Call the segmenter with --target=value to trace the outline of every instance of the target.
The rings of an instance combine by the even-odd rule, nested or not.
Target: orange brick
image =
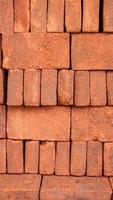
[[[39,142],[37,141],[26,141],[25,150],[25,172],[28,173],[38,173],[38,169],[39,155]]]
[[[82,8],[81,4],[81,0],[66,0],[65,7],[65,21],[66,31],[69,32],[80,32],[81,30],[81,6]]]
[[[30,14],[29,11],[29,0],[14,0],[14,32],[25,32],[29,31],[29,18]]]
[[[0,138],[5,138],[6,136],[6,107],[1,105],[0,106]]]
[[[85,175],[86,169],[86,143],[82,142],[72,142],[71,155],[71,174],[73,175],[80,176]]]
[[[104,0],[103,3],[103,31],[106,32],[113,32],[113,1],[111,0]]]
[[[74,79],[74,72],[71,70],[61,70],[60,72],[59,70],[58,77],[58,104],[61,105],[73,105],[73,87],[74,83],[73,85]]]
[[[5,78],[5,74],[3,70],[1,68],[0,73],[0,104],[6,103],[5,102],[5,80],[6,82]]]
[[[31,69],[32,70],[25,70],[24,75],[24,103],[25,105],[34,106],[39,106],[40,102],[40,72],[39,70],[35,70]]]
[[[92,142],[88,142],[87,157],[87,176],[101,176],[102,174],[102,143],[97,141],[90,141]]]
[[[8,83],[7,98],[7,105],[22,105],[23,103],[23,71],[21,70],[9,70],[8,77]]]
[[[112,47],[113,35],[111,34],[104,34],[98,33],[100,34],[73,34],[72,37],[72,68],[76,70],[95,70],[99,69],[103,70],[107,69],[113,69],[113,61],[112,57],[113,53],[113,45]]]
[[[113,72],[107,72],[107,89],[108,101],[108,105],[113,105]]]
[[[55,142],[42,142],[40,145],[40,161],[39,166],[40,174],[53,174],[55,169]]]
[[[98,32],[99,30],[99,10],[100,0],[90,0],[92,1],[87,0],[83,0],[83,32]]]
[[[96,106],[106,105],[106,72],[102,71],[91,71],[90,74],[90,87],[91,101],[91,105]]]
[[[34,32],[46,32],[46,26],[47,10],[47,0],[32,0],[31,3],[31,31]]]
[[[8,173],[23,173],[23,145],[22,141],[19,141],[7,140],[7,155]]]
[[[78,106],[88,106],[90,103],[90,98],[89,83],[89,71],[76,71],[75,74],[75,105]]]
[[[63,32],[64,30],[64,0],[49,0],[48,3],[48,14],[47,19],[48,17],[47,26],[47,32]]]
[[[6,140],[0,140],[0,173],[6,173]]]
[[[56,105],[57,103],[57,95],[56,97],[57,93],[57,70],[42,70],[42,75],[41,80],[42,78],[41,85],[41,105]]]
[[[69,164],[70,160],[70,143],[68,142],[57,142],[56,153],[55,169],[55,174],[58,175],[69,175],[70,171],[69,173],[69,168],[70,162]]]
[[[104,175],[107,176],[113,176],[113,143],[104,143]]]

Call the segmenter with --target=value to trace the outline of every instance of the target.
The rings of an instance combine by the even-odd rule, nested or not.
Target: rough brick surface
[[[5,91],[5,84],[6,86],[5,81],[6,83],[5,79],[5,75],[3,70],[1,68],[0,73],[0,104],[4,104],[5,102],[5,94],[6,96]]]
[[[112,13],[113,7],[113,1],[109,0],[104,0],[103,5],[103,31],[106,32],[113,32],[113,11]]]
[[[105,143],[104,146],[104,175],[107,176],[113,176],[113,143]]]
[[[107,72],[107,87],[108,101],[108,105],[113,105],[113,72],[109,71],[111,72]]]
[[[0,138],[5,138],[6,136],[6,107],[1,105],[0,106]]]
[[[6,173],[6,140],[0,140],[0,173]]]

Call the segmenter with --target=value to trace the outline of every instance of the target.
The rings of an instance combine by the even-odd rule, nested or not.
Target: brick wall
[[[0,200],[15,200],[19,199],[24,200],[112,200],[113,196],[113,1],[111,0],[10,0],[0,0]]]

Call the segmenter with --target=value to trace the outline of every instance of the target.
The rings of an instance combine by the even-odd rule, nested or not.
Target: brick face
[[[0,173],[6,173],[6,140],[0,140]]]
[[[109,71],[111,72],[107,72],[107,86],[108,100],[108,105],[113,105],[113,91],[112,93],[113,89],[113,72]]]
[[[113,176],[113,143],[105,143],[104,146],[104,175],[107,176]]]
[[[6,107],[1,105],[0,106],[0,138],[5,138],[6,136]]]
[[[113,1],[109,0],[104,0],[103,5],[103,31],[106,32],[113,32],[113,11],[112,13],[113,7]]]

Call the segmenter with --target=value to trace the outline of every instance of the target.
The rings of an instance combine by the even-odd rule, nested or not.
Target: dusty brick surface
[[[6,148],[6,140],[0,140],[0,173],[6,173],[6,151],[7,153]]]
[[[0,138],[5,138],[6,136],[6,107],[2,105],[0,105]]]
[[[104,175],[107,176],[113,176],[113,143],[105,143],[104,146]]]
[[[109,0],[104,0],[103,5],[103,31],[106,32],[113,32],[113,11],[112,13],[113,7],[113,1]]]
[[[107,72],[107,86],[108,100],[108,105],[113,105],[113,72],[109,71],[111,72]]]
[[[3,70],[1,68],[0,73],[0,104],[4,104],[5,102],[5,96],[6,98],[5,90],[6,82],[5,78],[5,74]]]

